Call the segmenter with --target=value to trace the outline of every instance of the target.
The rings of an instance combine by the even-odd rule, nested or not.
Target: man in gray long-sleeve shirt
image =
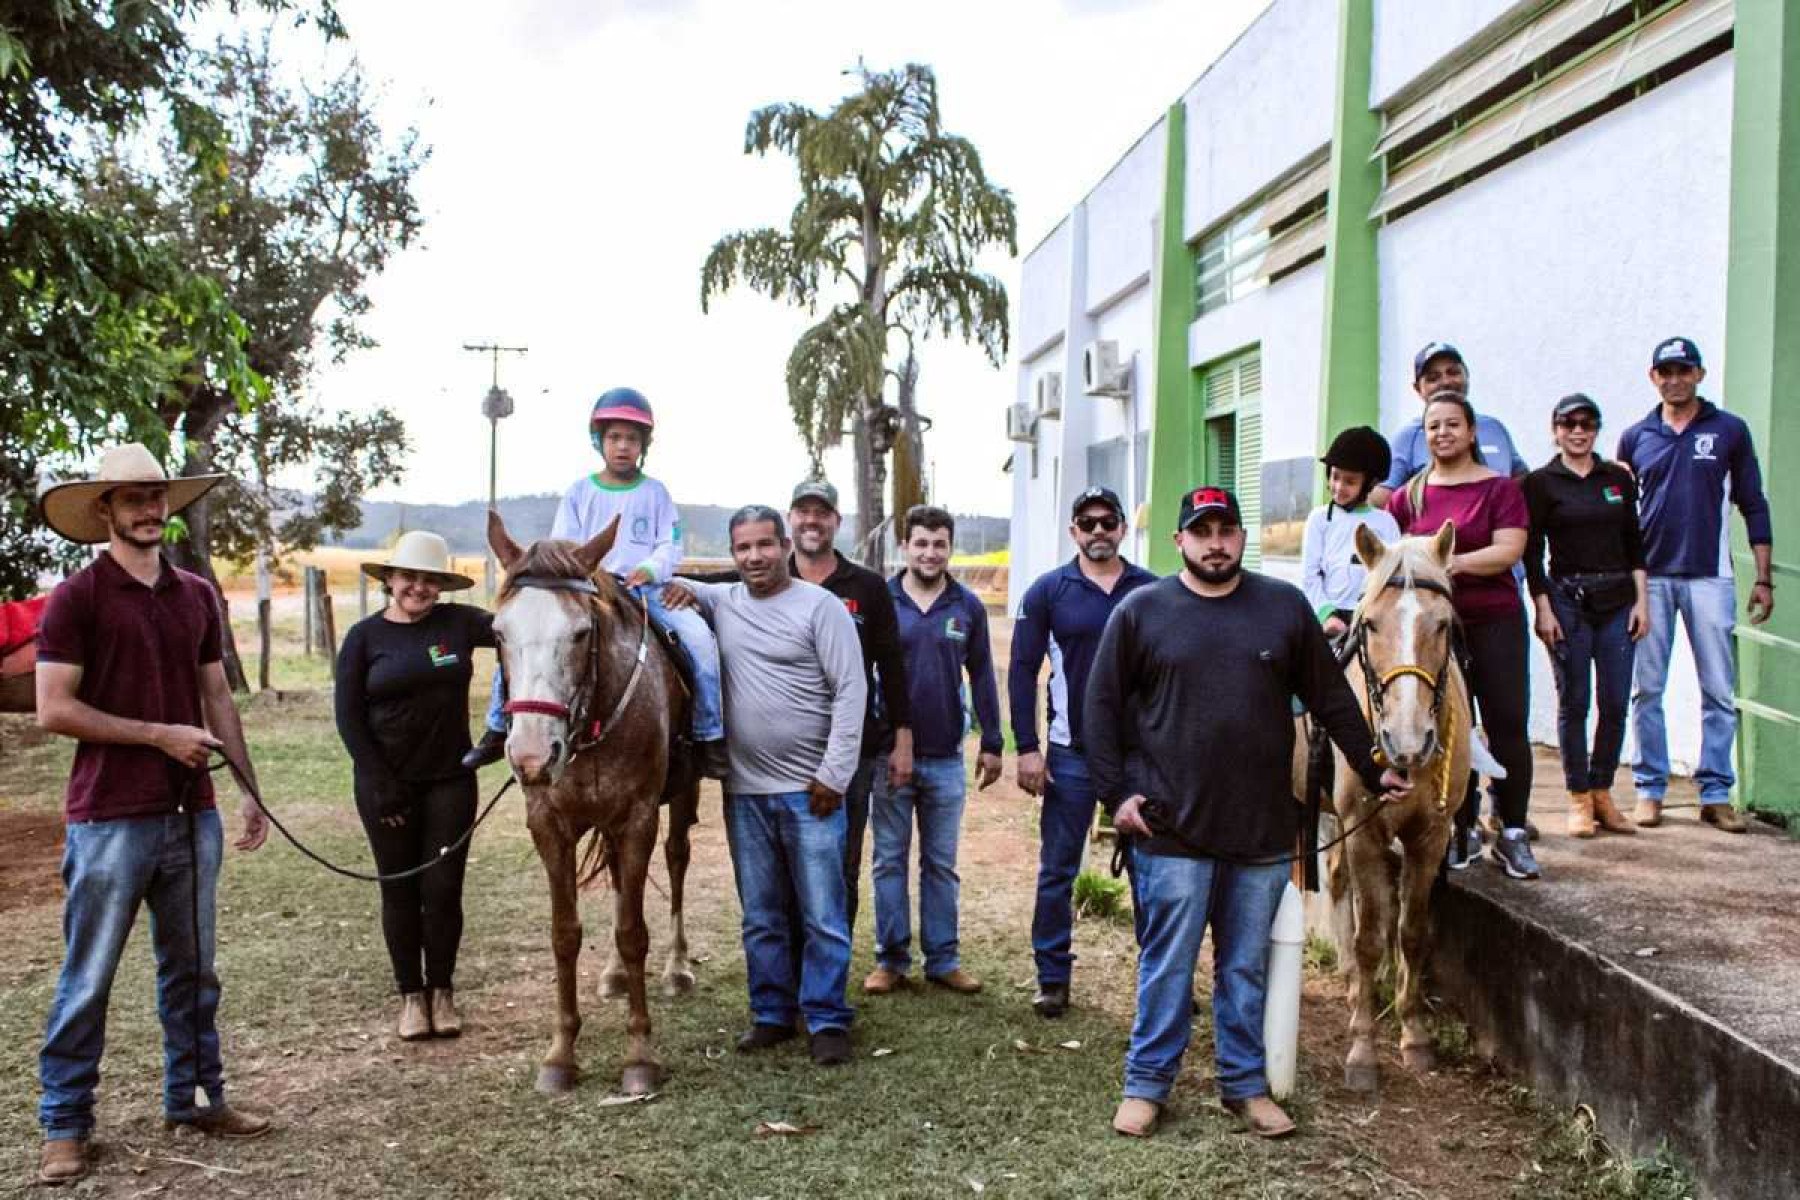
[[[842,862],[846,823],[841,801],[858,763],[867,687],[854,623],[836,596],[788,574],[789,543],[779,513],[755,504],[735,512],[728,526],[732,555],[743,581],[735,584],[686,583],[713,624],[720,645],[726,718],[729,729],[725,818],[740,902],[753,1026],[738,1041],[740,1051],[760,1050],[793,1037],[796,1008],[805,1018],[815,1062],[831,1066],[848,1060],[851,1011],[845,1001],[850,954]],[[797,978],[789,933],[796,917],[804,933]]]

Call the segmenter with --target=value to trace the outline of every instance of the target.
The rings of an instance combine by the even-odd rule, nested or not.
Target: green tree
[[[179,565],[211,579],[214,553],[236,558],[310,547],[324,534],[354,527],[361,518],[357,500],[370,485],[397,474],[405,448],[403,424],[386,408],[364,417],[324,411],[306,400],[306,387],[317,365],[374,345],[360,322],[370,307],[366,285],[420,233],[422,221],[412,185],[428,154],[411,128],[392,138],[381,128],[365,80],[354,65],[318,88],[288,84],[266,37],[221,43],[192,64],[186,101],[217,124],[219,153],[212,170],[170,168],[172,146],[155,155],[122,140],[102,155],[84,197],[94,210],[113,214],[168,247],[187,270],[216,284],[246,328],[245,356],[270,393],[253,412],[208,378],[183,377],[165,411],[182,438],[184,475],[227,470],[233,477],[185,513],[187,535],[171,549]],[[317,472],[317,501],[298,509],[269,482],[281,470],[304,464]],[[228,673],[241,682],[234,653],[227,652]]]
[[[847,423],[855,454],[859,544],[865,561],[880,564],[888,452],[895,451],[894,511],[922,497],[922,422],[912,404],[916,340],[933,335],[976,341],[996,367],[1004,360],[1008,339],[1007,295],[1002,283],[976,266],[979,254],[996,245],[1016,256],[1016,213],[1009,192],[989,181],[973,144],[942,129],[935,76],[927,66],[912,64],[891,72],[858,71],[862,87],[824,115],[799,104],[775,104],[753,112],[746,130],[745,151],[760,156],[776,150],[794,159],[801,194],[785,228],[752,229],[726,235],[713,246],[702,268],[701,307],[739,282],[774,299],[828,312],[798,339],[787,364],[787,385],[793,418],[818,474],[823,451],[841,442]],[[890,376],[900,383],[901,406],[888,406],[883,396]],[[904,346],[903,364],[892,365],[895,349]]]

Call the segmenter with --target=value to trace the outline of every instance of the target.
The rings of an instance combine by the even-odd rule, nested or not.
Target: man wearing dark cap
[[[1135,591],[1120,604],[1101,639],[1090,676],[1085,715],[1086,744],[1094,789],[1121,835],[1131,836],[1136,899],[1141,909],[1137,1012],[1126,1058],[1125,1089],[1112,1127],[1126,1136],[1150,1136],[1169,1097],[1191,1034],[1191,985],[1206,926],[1213,929],[1216,1076],[1221,1101],[1259,1135],[1278,1138],[1295,1126],[1268,1095],[1262,1037],[1266,966],[1272,921],[1286,881],[1300,822],[1290,777],[1294,733],[1290,697],[1300,697],[1372,792],[1404,794],[1411,785],[1375,764],[1370,732],[1304,595],[1294,586],[1242,569],[1245,535],[1237,499],[1226,489],[1200,485],[1182,497],[1176,539],[1184,569]]]
[[[1752,625],[1766,621],[1773,610],[1772,525],[1749,427],[1743,420],[1697,395],[1705,373],[1699,348],[1687,337],[1670,337],[1654,347],[1649,374],[1660,403],[1621,435],[1616,458],[1630,466],[1638,481],[1645,562],[1648,572],[1649,632],[1639,644],[1634,669],[1634,730],[1638,756],[1633,771],[1638,799],[1636,821],[1642,827],[1658,826],[1670,768],[1662,702],[1677,614],[1687,632],[1702,693],[1702,750],[1695,776],[1703,821],[1725,832],[1742,833],[1747,826],[1731,805],[1731,752],[1736,730],[1733,636],[1735,597],[1723,505],[1727,494],[1743,516],[1756,570],[1746,609]]]
[[[1460,349],[1446,342],[1433,341],[1420,349],[1413,359],[1413,389],[1422,403],[1439,391],[1452,391],[1466,397],[1469,391],[1470,374]],[[1369,503],[1376,509],[1385,509],[1389,497],[1431,461],[1421,416],[1415,417],[1389,439],[1393,458],[1385,481],[1370,494]],[[1521,479],[1530,470],[1503,423],[1492,417],[1478,413],[1476,435],[1481,459],[1491,468]]]
[[[1042,799],[1040,822],[1041,849],[1032,930],[1038,985],[1033,1007],[1043,1017],[1061,1016],[1068,1006],[1072,964],[1072,890],[1096,807],[1082,740],[1083,704],[1089,670],[1107,620],[1124,597],[1157,577],[1120,557],[1119,548],[1128,530],[1122,503],[1110,488],[1090,487],[1075,499],[1069,533],[1078,553],[1070,561],[1040,576],[1025,592],[1012,635],[1008,688],[1013,733],[1018,752],[1016,776],[1022,790]],[[1048,755],[1039,739],[1036,704],[1037,682],[1046,656],[1051,666],[1046,692]]]

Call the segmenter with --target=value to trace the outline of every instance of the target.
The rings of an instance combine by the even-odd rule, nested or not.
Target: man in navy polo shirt
[[[1120,600],[1157,577],[1118,554],[1127,529],[1119,496],[1106,487],[1091,487],[1075,498],[1069,532],[1078,552],[1070,561],[1040,576],[1026,591],[1012,636],[1008,689],[1020,787],[1030,795],[1043,797],[1040,821],[1041,848],[1032,929],[1038,988],[1032,1004],[1041,1017],[1060,1017],[1068,1005],[1072,964],[1072,891],[1096,805],[1080,733],[1088,673],[1105,624]],[[1046,760],[1037,731],[1036,683],[1046,655],[1051,665],[1046,698],[1049,746]]]
[[[1471,377],[1461,352],[1452,344],[1433,341],[1419,350],[1413,362],[1413,389],[1422,403],[1438,392],[1448,390],[1467,397]],[[1410,477],[1431,462],[1420,413],[1389,438],[1393,458],[1387,479],[1373,490],[1368,501],[1373,508],[1385,508],[1388,498],[1403,486]],[[1521,479],[1529,470],[1504,424],[1491,416],[1477,414],[1477,442],[1483,460],[1491,468]]]
[[[874,841],[872,875],[876,911],[877,967],[863,983],[866,994],[884,994],[904,984],[910,965],[911,919],[907,877],[915,817],[919,834],[920,938],[926,980],[960,993],[978,992],[982,984],[961,967],[958,934],[959,881],[956,858],[967,783],[962,746],[969,725],[965,695],[970,693],[982,736],[976,770],[979,790],[999,778],[1003,743],[986,612],[978,597],[947,575],[954,539],[954,518],[943,508],[919,504],[905,513],[901,529],[907,568],[888,582],[898,617],[913,734],[913,773],[910,782],[894,787],[877,786],[871,808]]]
[[[1656,345],[1649,373],[1661,403],[1621,435],[1616,458],[1630,466],[1638,481],[1651,625],[1637,652],[1634,674],[1636,821],[1642,827],[1658,826],[1670,771],[1663,702],[1677,613],[1686,629],[1702,692],[1702,749],[1696,776],[1703,821],[1727,832],[1742,833],[1747,826],[1731,805],[1731,753],[1736,730],[1735,671],[1732,650],[1735,599],[1724,514],[1726,491],[1744,518],[1756,571],[1746,610],[1752,624],[1766,622],[1773,608],[1771,519],[1749,428],[1742,419],[1699,397],[1697,388],[1706,375],[1698,346],[1686,337],[1671,337]]]

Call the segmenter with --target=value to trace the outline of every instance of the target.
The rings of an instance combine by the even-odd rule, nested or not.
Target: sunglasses
[[[1557,419],[1556,423],[1559,428],[1574,431],[1596,431],[1601,427],[1596,419],[1589,417],[1572,416]]]
[[[1081,532],[1091,534],[1097,531],[1113,532],[1120,528],[1122,522],[1120,518],[1114,515],[1105,515],[1101,516],[1084,516],[1075,518],[1074,523]]]

